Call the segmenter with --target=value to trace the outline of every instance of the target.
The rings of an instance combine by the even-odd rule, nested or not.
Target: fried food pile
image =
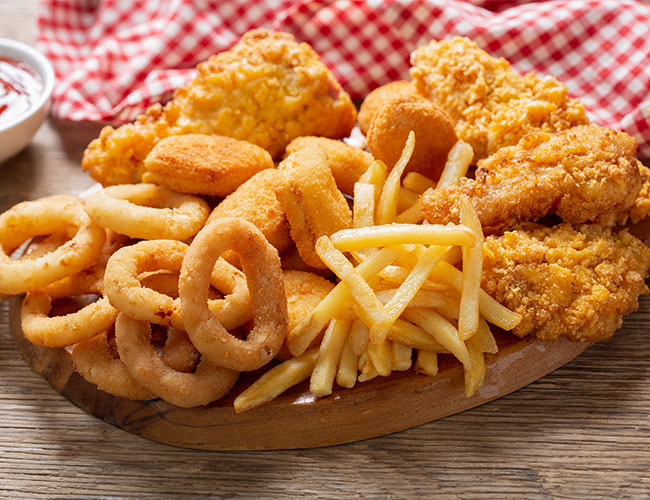
[[[412,53],[412,81],[393,82],[373,91],[359,107],[359,129],[366,135],[368,150],[337,139],[348,136],[357,117],[352,102],[311,48],[286,34],[254,29],[230,50],[199,64],[197,78],[178,91],[171,102],[150,109],[133,123],[106,129],[87,148],[82,164],[104,187],[85,200],[65,195],[20,203],[0,216],[0,295],[26,294],[20,311],[24,336],[34,344],[70,350],[76,371],[100,389],[119,397],[143,400],[159,398],[181,407],[203,406],[226,395],[239,380],[244,388],[233,401],[236,412],[253,409],[307,379],[312,393],[320,397],[393,372],[411,369],[435,377],[440,356],[452,356],[462,364],[466,396],[476,393],[486,375],[486,358],[498,351],[494,328],[548,340],[596,341],[610,337],[620,326],[624,315],[637,309],[650,266],[650,250],[622,225],[644,219],[650,211],[650,172],[636,157],[636,142],[627,134],[587,123],[584,106],[555,78],[516,74],[504,59],[495,59],[464,38],[431,42]],[[57,299],[92,294],[97,299],[72,314],[54,315]],[[22,258],[11,254],[32,238]]]

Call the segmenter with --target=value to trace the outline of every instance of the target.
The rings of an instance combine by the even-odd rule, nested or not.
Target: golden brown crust
[[[352,215],[347,202],[337,187],[333,176],[327,163],[327,157],[324,151],[319,148],[312,150],[297,150],[279,164],[279,180],[276,186],[276,194],[289,222],[291,236],[303,261],[314,268],[326,268],[315,250],[315,245],[318,238],[324,235],[328,236],[341,229],[350,228],[352,224]]]
[[[575,341],[595,341],[610,338],[621,325],[622,316],[637,309],[639,295],[649,293],[644,281],[650,264],[650,250],[640,241],[624,230],[616,232],[595,224],[582,226],[575,229],[567,222],[551,228],[532,224],[506,232],[503,236],[485,238],[482,287],[498,301],[523,316],[522,321],[512,332],[521,337],[531,334],[546,340],[556,340],[560,335]]]
[[[364,150],[349,145],[339,140],[335,140],[322,137],[306,136],[294,139],[287,147],[285,153],[285,158],[290,154],[300,149],[312,150],[315,148],[320,148],[325,151],[328,159],[328,164],[335,179],[337,185],[342,192],[349,195],[353,195],[354,189],[354,185],[362,174],[368,169],[373,161],[372,155]]]
[[[357,119],[359,128],[364,135],[366,135],[374,116],[387,102],[396,98],[415,96],[418,95],[417,91],[413,82],[402,80],[388,83],[373,90],[365,97],[360,107]]]
[[[492,57],[467,38],[455,37],[447,40],[433,41],[417,49],[411,56],[411,75],[419,93],[427,97],[447,111],[454,122],[459,138],[472,145],[476,160],[487,157],[501,147],[516,144],[521,137],[533,129],[555,132],[588,122],[583,103],[569,97],[565,85],[550,76],[542,77],[530,72],[522,76],[513,71],[506,59]]]
[[[367,135],[368,148],[374,157],[383,161],[390,170],[395,164],[401,155],[410,130],[415,133],[415,147],[405,172],[415,171],[437,181],[445,165],[449,151],[457,141],[452,120],[445,111],[424,98],[411,96],[398,98],[389,101],[375,114]]]
[[[266,238],[279,252],[290,246],[292,241],[289,230],[289,226],[283,210],[275,194],[275,184],[280,176],[276,169],[266,169],[253,176],[222,201],[212,212],[207,220],[206,225],[218,218],[231,217],[240,217],[257,226]]]
[[[458,198],[468,195],[476,208],[485,233],[493,233],[511,227],[522,221],[536,220],[548,214],[554,214],[575,224],[593,221],[602,215],[627,211],[634,204],[643,182],[636,160],[636,141],[627,134],[594,125],[584,125],[554,134],[550,134],[536,130],[527,135],[515,146],[504,148],[478,164],[475,180],[463,178],[458,185],[438,190],[429,190],[422,196],[422,210],[429,223],[458,221]]]
[[[244,182],[260,171],[274,166],[270,154],[262,148],[248,142],[217,135],[186,134],[178,136],[171,136],[160,140],[144,160],[144,165],[147,171],[143,176],[142,181],[164,185],[181,193],[207,195],[223,197],[231,193]]]

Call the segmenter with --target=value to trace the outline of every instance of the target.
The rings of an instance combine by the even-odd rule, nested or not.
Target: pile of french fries
[[[472,148],[460,140],[451,150],[444,170],[438,183],[414,172],[403,175],[416,143],[411,131],[399,160],[389,173],[382,161],[375,161],[356,183],[354,191],[353,227],[318,239],[316,249],[319,257],[340,280],[336,286],[301,323],[288,333],[287,346],[294,357],[269,370],[235,399],[234,408],[238,412],[253,408],[271,400],[289,388],[309,378],[311,392],[320,397],[332,394],[334,383],[346,389],[357,383],[411,368],[415,359],[415,371],[432,376],[438,374],[438,354],[452,354],[463,365],[465,392],[469,398],[483,383],[486,367],[483,353],[497,353],[497,345],[487,322],[506,330],[514,328],[521,320],[519,315],[502,306],[481,289],[483,234],[477,214],[469,199],[463,200],[460,212],[460,224],[434,225],[424,222],[419,206],[420,195],[428,189],[437,189],[457,183],[466,173],[473,156]],[[314,347],[316,340],[325,328],[320,346]]]

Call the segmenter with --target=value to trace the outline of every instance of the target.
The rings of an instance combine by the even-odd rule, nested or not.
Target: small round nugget
[[[358,121],[359,129],[366,136],[374,115],[389,101],[397,98],[414,96],[418,95],[415,85],[411,82],[402,80],[389,83],[381,86],[375,89],[366,96],[361,105],[358,115]]]
[[[262,148],[248,142],[218,135],[187,134],[161,139],[143,161],[147,171],[143,177],[143,182],[161,184],[181,193],[218,196],[223,197],[231,193],[244,182],[260,171],[273,167],[273,161],[270,154]]]
[[[449,151],[457,141],[457,138],[452,121],[446,112],[426,99],[418,97],[405,97],[392,100],[385,104],[373,118],[367,137],[369,150],[376,159],[381,159],[390,169],[394,166],[401,154],[410,130],[415,133],[415,149],[405,172],[416,171],[434,180],[438,179],[445,165]]]

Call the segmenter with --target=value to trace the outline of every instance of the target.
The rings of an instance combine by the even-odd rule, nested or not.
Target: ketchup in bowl
[[[26,63],[9,58],[0,57],[0,123],[9,121],[27,111],[38,98],[41,94],[43,90],[43,84],[42,80],[36,71]]]

